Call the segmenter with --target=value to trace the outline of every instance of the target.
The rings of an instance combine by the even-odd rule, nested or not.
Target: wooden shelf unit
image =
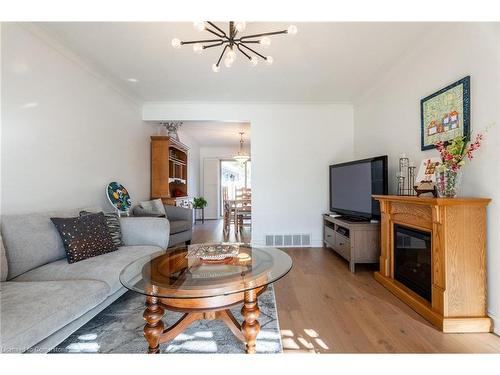
[[[332,249],[349,262],[349,268],[351,272],[355,272],[355,263],[377,263],[380,255],[380,227],[379,223],[349,221],[341,218],[335,218],[325,214],[323,217],[324,239],[324,244]]]
[[[380,201],[382,215],[381,228],[381,244],[380,271],[375,273],[375,279],[443,332],[463,333],[468,332],[490,332],[492,327],[491,320],[486,313],[486,207],[491,199],[475,198],[442,198],[374,195],[374,198]],[[431,234],[431,303],[401,283],[394,279],[394,228],[395,224],[426,232]]]
[[[187,199],[188,193],[188,187],[187,183],[188,175],[188,147],[180,142],[167,136],[151,136],[151,199],[161,198],[163,202],[167,204],[176,205],[179,199]]]

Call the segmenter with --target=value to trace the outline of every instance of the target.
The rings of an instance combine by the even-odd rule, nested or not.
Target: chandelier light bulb
[[[205,22],[203,21],[197,21],[193,23],[195,29],[201,32],[201,31],[205,30],[206,26],[205,28]]]
[[[287,33],[291,35],[293,35],[297,34],[298,30],[296,26],[294,25],[290,25],[287,29]]]
[[[269,37],[265,36],[260,40],[259,44],[260,42],[260,44],[265,47],[269,47],[271,44],[271,39]]]
[[[216,64],[214,63],[212,66],[212,71],[216,73],[218,73],[220,71],[220,67]]]
[[[233,60],[233,61],[235,60],[237,55],[235,51],[231,48],[229,51],[227,56]]]
[[[200,43],[197,43],[193,44],[193,51],[198,54],[202,53],[203,51],[203,47]]]
[[[266,64],[268,65],[272,65],[274,61],[273,57],[271,56],[267,56],[266,59]]]
[[[235,60],[231,59],[228,55],[228,57],[226,57],[224,61],[224,65],[228,68],[230,68],[232,65],[234,61]]]
[[[242,21],[239,21],[235,23],[235,29],[239,32],[241,32],[245,30],[246,26],[246,22]]]
[[[252,56],[250,60],[251,66],[255,67],[256,66],[258,65],[258,61],[257,57],[253,56]]]
[[[180,48],[182,44],[181,40],[177,38],[173,38],[171,43],[174,48]]]

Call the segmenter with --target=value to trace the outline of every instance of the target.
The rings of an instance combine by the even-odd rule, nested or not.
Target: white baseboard
[[[488,316],[492,319],[493,323],[493,331],[495,334],[500,336],[500,318],[496,316],[489,312],[488,311]]]

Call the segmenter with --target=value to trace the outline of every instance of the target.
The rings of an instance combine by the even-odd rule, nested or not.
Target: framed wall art
[[[446,142],[458,136],[463,136],[470,140],[470,76],[468,76],[422,99],[421,100],[421,150],[426,150],[434,148],[435,143],[439,141]]]

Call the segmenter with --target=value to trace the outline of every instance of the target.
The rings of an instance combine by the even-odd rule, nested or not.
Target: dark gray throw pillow
[[[118,247],[123,245],[122,240],[122,236],[120,223],[118,214],[114,213],[104,213],[105,218],[107,226],[114,244]],[[93,214],[92,212],[84,211],[80,211],[79,215],[81,217],[85,215]]]
[[[161,217],[168,217],[162,200],[158,198],[153,200],[142,202],[133,209],[134,216],[140,216]]]
[[[67,257],[68,263],[73,263],[117,250],[117,246],[113,242],[107,226],[104,214],[102,213],[91,214],[73,218],[51,218],[59,233],[63,241]]]

